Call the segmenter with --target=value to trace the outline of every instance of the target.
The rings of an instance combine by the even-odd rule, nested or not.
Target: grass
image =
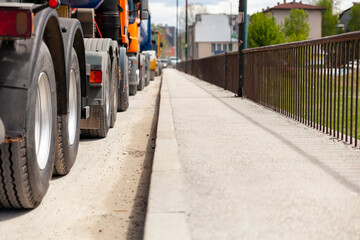
[[[333,130],[346,133],[346,123],[348,127],[347,132],[350,137],[350,126],[352,126],[351,132],[351,136],[360,139],[360,85],[358,88],[358,100],[356,97],[356,84],[360,84],[356,82],[356,74],[345,74],[345,82],[344,75],[340,75],[340,83],[339,76],[329,76],[311,71],[304,74],[296,73],[292,70],[287,72],[278,73],[275,69],[275,73],[259,75],[263,83],[259,85],[260,91],[260,101],[266,105],[272,107],[278,111],[284,112],[292,117],[301,121],[305,119],[308,121],[320,126],[325,126],[323,129],[331,128]],[[359,116],[356,123],[356,113]],[[351,98],[352,100],[352,115],[351,112]],[[351,79],[353,79],[352,89],[351,87]],[[355,132],[355,126],[357,126],[357,132]],[[324,123],[324,116],[327,121]]]

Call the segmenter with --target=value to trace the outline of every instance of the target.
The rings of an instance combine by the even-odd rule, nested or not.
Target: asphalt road
[[[63,177],[53,177],[50,187],[40,206],[33,210],[0,210],[0,239],[4,240],[27,239],[142,239],[143,233],[152,163],[154,142],[156,134],[158,98],[161,78],[157,77],[149,86],[135,96],[130,97],[130,107],[126,112],[118,113],[117,120],[115,127],[109,131],[108,136],[104,139],[81,139],[77,160],[69,175]]]

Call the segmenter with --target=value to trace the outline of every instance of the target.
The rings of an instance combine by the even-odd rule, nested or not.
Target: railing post
[[[226,68],[228,68],[227,59],[227,54],[225,51],[224,58],[224,82],[223,87],[226,91],[227,89],[226,90],[227,83],[226,85],[227,81],[227,73],[228,69]]]
[[[239,24],[238,41],[238,60],[239,64],[238,69],[238,77],[239,75],[238,84],[238,97],[242,97],[243,96],[244,76],[244,56],[242,52],[242,50],[246,48],[246,32],[247,12],[247,0],[239,0],[239,13],[238,20]]]

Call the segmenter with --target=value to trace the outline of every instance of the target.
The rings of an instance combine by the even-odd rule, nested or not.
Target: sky
[[[152,16],[152,22],[156,24],[160,24],[164,25],[175,26],[176,24],[176,0],[149,0],[149,5]],[[188,3],[199,3],[207,6],[208,11],[211,13],[225,13],[229,14],[230,10],[235,15],[238,11],[238,6],[239,0],[188,0]],[[248,10],[248,14],[252,14],[260,11],[264,8],[276,6],[278,1],[279,2],[283,3],[283,0],[247,0]],[[352,6],[352,2],[360,0],[341,0],[340,9],[342,11]],[[179,0],[179,7],[185,7],[185,0]],[[307,3],[309,1],[303,0],[303,3]],[[291,2],[293,0],[287,0],[287,2]]]

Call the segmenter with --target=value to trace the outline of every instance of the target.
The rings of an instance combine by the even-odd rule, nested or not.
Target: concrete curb
[[[170,98],[167,85],[166,73],[164,72],[162,86],[160,94],[160,106],[157,133],[156,147],[154,156],[152,172],[145,225],[144,240],[159,240],[168,239],[177,240],[175,239],[184,240],[191,239],[186,217],[187,213],[182,192],[183,188],[182,177],[182,173],[180,161],[178,154],[178,148],[177,141],[175,137],[173,118]]]

